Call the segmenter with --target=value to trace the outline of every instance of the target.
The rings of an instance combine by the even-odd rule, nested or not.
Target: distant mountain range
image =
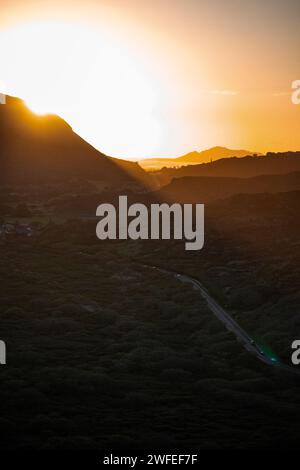
[[[7,105],[0,105],[0,139],[1,143],[0,164],[0,185],[53,184],[58,183],[64,192],[68,181],[83,181],[102,182],[102,189],[97,189],[98,194],[103,190],[120,193],[123,189],[142,192],[150,191],[149,195],[157,197],[169,198],[180,201],[200,201],[204,202],[226,197],[239,193],[291,191],[299,189],[300,159],[300,152],[270,153],[264,156],[242,156],[249,151],[226,149],[218,146],[203,152],[193,152],[176,160],[184,162],[194,158],[193,165],[182,166],[178,168],[164,168],[157,172],[147,173],[137,163],[111,158],[98,151],[76,134],[64,120],[54,115],[38,116],[32,113],[20,99],[7,96]],[[208,163],[195,164],[198,157],[209,159],[216,158],[222,154],[227,156]],[[162,188],[155,192],[152,188]],[[236,157],[229,157],[233,152]]]
[[[0,106],[0,137],[1,143],[0,166],[1,184],[42,183],[62,182],[77,179],[82,179],[103,181],[107,187],[119,188],[125,185],[145,185],[148,179],[146,172],[136,163],[110,158],[98,151],[76,134],[64,120],[54,115],[38,116],[32,113],[20,99],[7,96],[6,104]]]
[[[221,159],[210,163],[206,163],[198,165],[194,165],[184,166],[180,168],[164,168],[160,171],[153,173],[153,177],[155,177],[158,185],[163,186],[169,184],[173,178],[180,178],[188,176],[193,177],[201,176],[220,177],[247,178],[262,175],[282,174],[300,171],[300,152],[287,152],[283,153],[268,153],[264,156],[249,156],[238,158],[234,157]]]
[[[154,192],[153,195],[156,200],[162,201],[186,203],[207,203],[227,198],[239,194],[268,193],[274,193],[296,191],[300,191],[300,171],[287,174],[271,175],[263,175],[247,178],[222,177],[202,176],[176,178],[169,184]]]
[[[158,170],[164,167],[170,168],[175,167],[179,167],[185,165],[192,165],[214,161],[222,158],[239,157],[244,157],[249,155],[253,155],[256,153],[246,150],[238,149],[234,150],[219,146],[216,146],[209,149],[200,152],[196,151],[191,152],[184,155],[180,157],[174,158],[156,158],[144,159],[139,161],[140,166],[146,170],[150,171],[154,170]]]

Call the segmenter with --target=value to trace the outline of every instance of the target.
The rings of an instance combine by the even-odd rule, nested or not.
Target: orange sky
[[[5,84],[7,92],[21,97],[37,112],[56,112],[68,121],[77,132],[102,151],[113,156],[135,159],[152,156],[177,156],[192,150],[199,150],[216,145],[260,151],[300,150],[300,107],[291,103],[291,82],[300,78],[299,31],[300,4],[298,0],[268,0],[264,1],[228,0],[129,0],[89,1],[63,0],[57,1],[1,0],[0,37],[1,64],[0,81]]]

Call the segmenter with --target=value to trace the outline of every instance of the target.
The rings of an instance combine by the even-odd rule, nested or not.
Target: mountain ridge
[[[157,169],[158,170],[164,167],[170,168],[179,166],[196,164],[207,163],[211,161],[223,158],[237,157],[239,158],[251,155],[261,155],[254,152],[248,150],[238,149],[230,149],[226,147],[219,146],[215,146],[208,149],[201,151],[193,151],[186,154],[182,156],[173,158],[154,158],[139,160],[141,167],[149,171]]]
[[[38,116],[31,112],[20,98],[7,96],[5,105],[0,105],[0,134],[1,142],[0,171],[2,183],[37,183],[54,182],[74,179],[103,180],[107,185],[117,187],[122,184],[133,184],[144,185],[147,181],[147,175],[137,163],[109,157],[100,152],[74,132],[69,124],[57,115]]]
[[[169,184],[173,178],[180,178],[186,176],[190,176],[195,177],[199,176],[220,177],[234,177],[247,178],[262,175],[282,174],[300,171],[300,151],[296,152],[288,152],[272,153],[270,152],[263,156],[248,156],[239,158],[235,157],[220,159],[213,162],[196,165],[190,165],[177,168],[165,168],[152,174],[161,186]]]
[[[223,177],[201,176],[185,176],[181,178],[174,178],[169,184],[154,192],[153,194],[157,200],[185,203],[206,203],[231,197],[240,194],[275,193],[283,192],[300,191],[300,171],[285,174],[265,175],[261,175],[248,178]]]

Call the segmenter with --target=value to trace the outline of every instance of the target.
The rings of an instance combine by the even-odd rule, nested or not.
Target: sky
[[[57,113],[69,123],[77,133],[107,155],[134,160],[154,156],[179,156],[191,151],[218,145],[260,152],[273,151],[300,150],[300,105],[291,104],[291,83],[300,78],[300,27],[300,0],[84,0],[1,0],[0,30],[0,85],[7,94],[21,97],[33,111],[40,114]]]

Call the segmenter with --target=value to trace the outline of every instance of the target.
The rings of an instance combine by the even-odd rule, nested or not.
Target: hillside
[[[202,202],[205,203],[230,197],[237,194],[268,193],[275,193],[300,190],[300,171],[288,174],[280,175],[265,175],[248,178],[214,177],[201,176],[193,177],[185,177],[173,179],[171,183],[154,193],[158,200],[174,201],[190,203]]]
[[[153,174],[161,186],[169,183],[174,178],[179,178],[187,176],[201,176],[247,178],[262,175],[282,174],[300,171],[300,152],[286,152],[284,153],[268,153],[263,156],[248,156],[239,158],[235,157],[231,158],[224,158],[213,162],[196,165],[191,165],[178,168],[165,168]]]
[[[102,181],[108,186],[117,188],[121,184],[134,184],[138,182],[146,183],[147,175],[136,163],[110,158],[98,151],[78,136],[64,120],[54,115],[39,116],[32,113],[25,105],[23,101],[17,98],[7,97],[7,104],[0,107],[0,129],[1,147],[0,170],[2,184],[54,183],[76,179],[82,179]]]
[[[290,346],[299,330],[299,224],[296,223],[300,199],[300,192],[238,196],[207,207],[206,241],[202,251],[187,253],[181,240],[109,240],[100,242],[95,236],[95,221],[81,220],[51,225],[37,237],[18,237],[0,245],[2,289],[1,334],[11,346],[9,350],[10,365],[2,368],[1,403],[10,403],[2,409],[1,420],[9,431],[3,433],[0,448],[48,450],[69,448],[100,449],[122,448],[125,455],[147,447],[178,452],[178,442],[182,449],[223,448],[268,448],[272,438],[284,448],[291,442],[298,446],[300,411],[298,377],[285,371],[268,366],[251,355],[210,311],[206,302],[190,284],[181,282],[174,276],[146,266],[160,266],[167,270],[190,275],[200,280],[214,297],[248,333],[275,351],[287,365],[290,360]],[[184,428],[175,426],[184,416]]]

